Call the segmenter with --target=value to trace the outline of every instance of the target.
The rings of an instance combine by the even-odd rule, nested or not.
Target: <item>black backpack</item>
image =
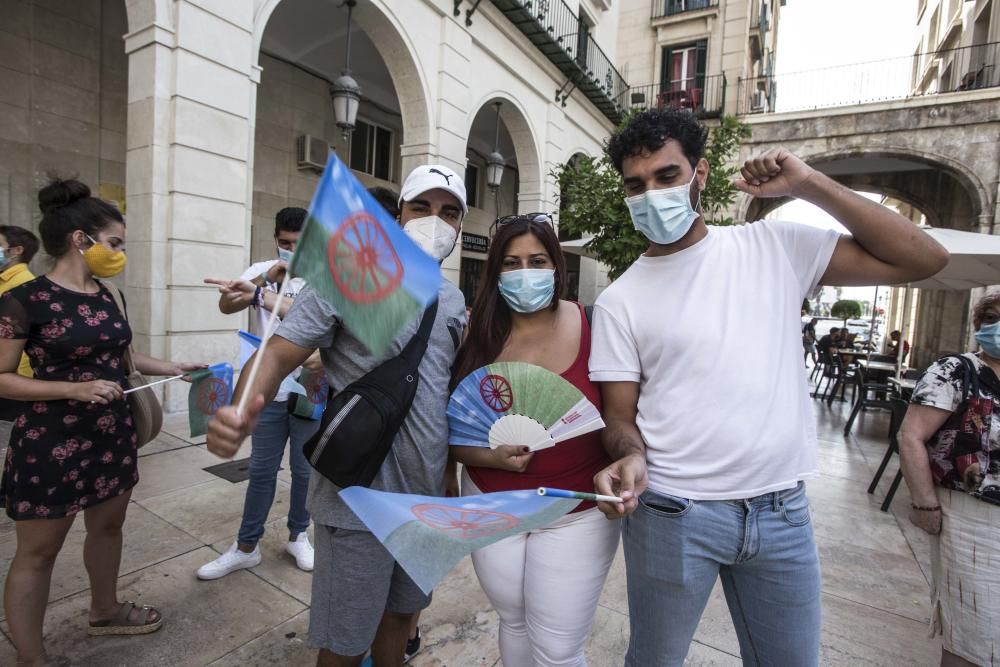
[[[424,355],[439,304],[435,301],[424,313],[418,330],[399,355],[384,362],[334,395],[330,394],[318,431],[304,446],[304,454],[315,470],[339,487],[370,486],[391,448],[396,435],[409,412],[419,384],[418,367]]]

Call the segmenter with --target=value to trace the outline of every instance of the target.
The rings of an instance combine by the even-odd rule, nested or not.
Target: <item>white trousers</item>
[[[500,621],[499,648],[504,667],[586,666],[585,650],[601,592],[616,552],[620,536],[620,521],[608,521],[595,507],[585,511],[566,515],[545,528],[507,538],[473,553],[472,561],[481,585],[498,613]],[[463,469],[462,495],[475,495],[481,493]]]

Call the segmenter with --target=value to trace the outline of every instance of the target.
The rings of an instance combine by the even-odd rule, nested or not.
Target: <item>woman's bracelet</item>
[[[936,506],[922,506],[915,504],[911,503],[912,509],[919,511],[934,512],[942,510],[940,505]]]
[[[255,289],[253,298],[250,305],[256,308],[261,305],[261,299],[263,288],[259,286]]]

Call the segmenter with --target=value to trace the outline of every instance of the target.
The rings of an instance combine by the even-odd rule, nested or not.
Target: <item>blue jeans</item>
[[[631,637],[625,663],[627,667],[681,667],[691,642],[714,585],[720,576],[738,638],[743,665],[812,667],[818,665],[821,622],[821,590],[820,567],[803,483],[794,488],[743,500],[717,501],[693,501],[646,490],[636,511],[624,521],[623,538],[626,561]]]
[[[320,421],[307,420],[288,414],[286,401],[273,401],[265,407],[253,432],[248,484],[238,542],[245,545],[256,545],[264,533],[264,527],[275,496],[277,477],[286,442],[290,441],[291,497],[287,524],[292,541],[309,527],[310,515],[306,505],[311,468],[303,453],[303,446],[319,428]]]

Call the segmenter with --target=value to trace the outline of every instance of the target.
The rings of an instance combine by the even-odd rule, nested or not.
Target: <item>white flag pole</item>
[[[178,375],[159,380],[137,387],[130,388],[122,393],[126,395],[136,391],[183,378],[187,374]]]
[[[284,298],[286,289],[291,275],[290,270],[287,270],[279,288],[278,296],[264,330],[260,346],[256,353],[247,382],[243,385],[243,392],[237,406],[237,412],[242,415],[250,398],[255,380],[272,332],[278,317]]]

